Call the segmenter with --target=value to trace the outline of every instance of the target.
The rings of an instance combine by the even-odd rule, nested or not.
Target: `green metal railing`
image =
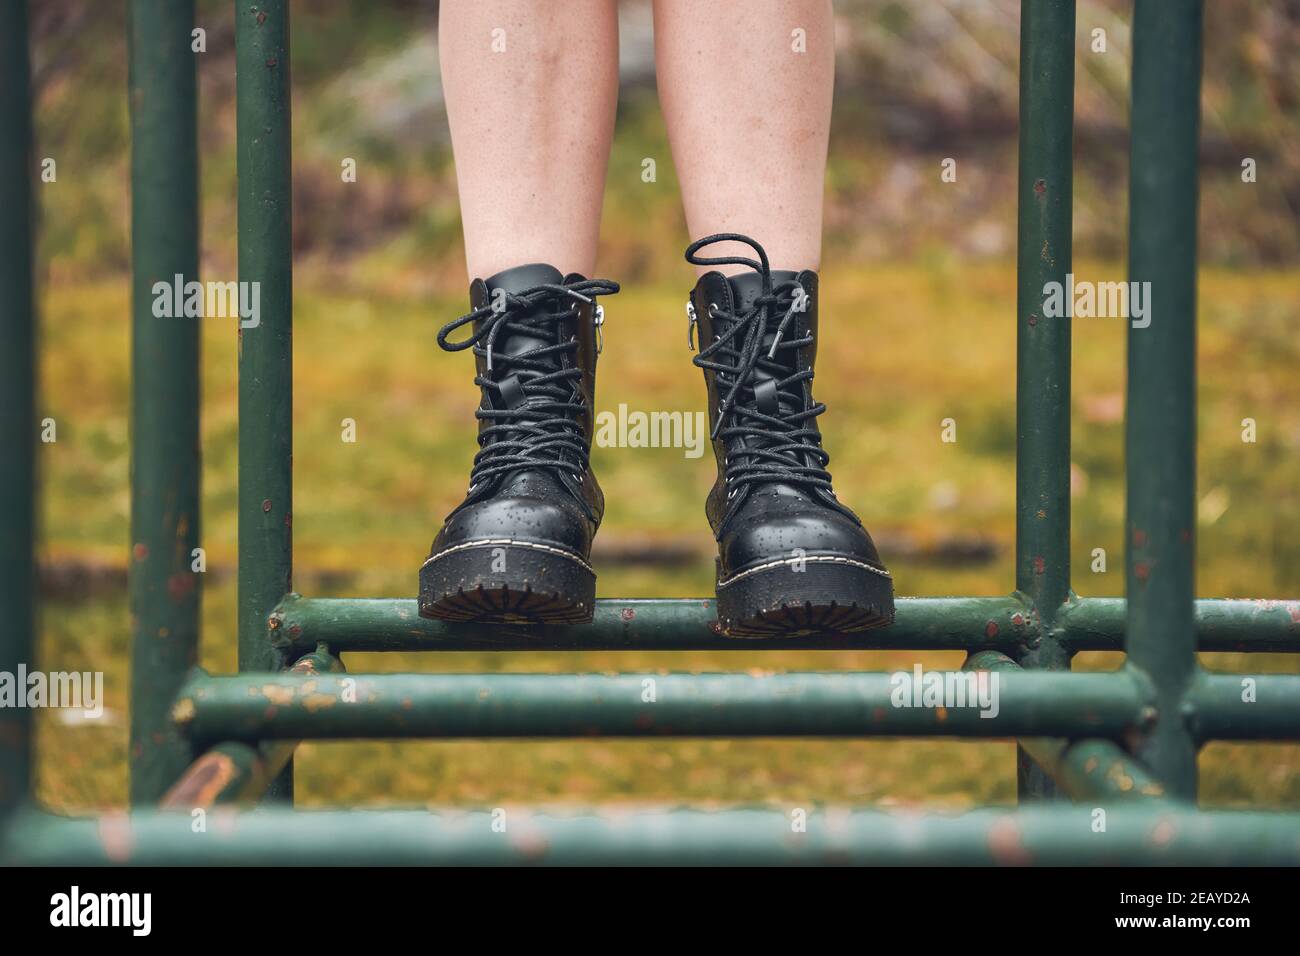
[[[132,0],[131,44],[134,332],[131,814],[98,819],[57,817],[32,805],[29,711],[0,709],[0,860],[22,863],[517,863],[1300,863],[1300,814],[1195,810],[1197,750],[1206,741],[1300,739],[1300,675],[1254,675],[1255,701],[1243,703],[1240,677],[1202,672],[1197,650],[1300,651],[1300,601],[1194,600],[1195,251],[1202,14],[1201,0],[1135,0],[1129,278],[1153,283],[1152,322],[1129,332],[1128,413],[1127,601],[1074,596],[1069,575],[1070,319],[1041,315],[1044,285],[1070,272],[1074,24],[1073,0],[1027,0],[1022,4],[1017,328],[1017,588],[1010,597],[902,599],[892,628],[757,644],[721,637],[711,600],[599,600],[592,624],[572,628],[453,625],[418,618],[414,600],[309,599],[291,591],[292,295],[288,0],[236,3],[240,280],[261,283],[261,325],[240,330],[239,675],[215,676],[196,671],[198,584],[188,559],[198,540],[198,343],[194,324],[152,319],[146,296],[156,277],[197,276],[197,164],[191,2]],[[596,736],[932,736],[1017,738],[1021,808],[947,816],[818,809],[799,835],[777,810],[525,813],[499,834],[489,813],[404,811],[296,812],[286,805],[235,815],[213,834],[194,835],[188,810],[219,804],[292,799],[292,751],[298,739],[368,737],[536,737]],[[30,114],[24,0],[0,0],[7,31],[0,35],[0,407],[0,496],[21,506],[0,528],[1,668],[33,660],[34,417]],[[337,655],[350,650],[741,650],[752,654],[783,647],[969,651],[957,681],[982,671],[999,676],[999,711],[891,707],[889,674],[855,672],[709,675],[346,674]],[[1077,651],[1126,650],[1126,665],[1116,673],[1069,673]],[[643,681],[653,679],[657,703],[642,704]],[[1104,832],[1097,831],[1096,807],[1109,814]]]

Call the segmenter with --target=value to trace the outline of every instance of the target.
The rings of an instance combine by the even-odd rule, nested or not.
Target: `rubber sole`
[[[591,621],[595,597],[595,572],[581,557],[550,545],[509,539],[495,539],[462,543],[431,556],[419,570],[419,612],[422,617],[451,621],[508,624],[579,624]]]
[[[893,585],[889,574],[857,560],[839,556],[809,556],[780,560],[738,573],[717,584],[717,612],[723,633],[730,637],[750,639],[783,638],[825,632],[852,633],[892,624],[895,615]]]

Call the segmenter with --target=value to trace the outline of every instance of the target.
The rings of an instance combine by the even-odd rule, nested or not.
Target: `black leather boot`
[[[892,622],[894,614],[892,581],[869,535],[852,510],[836,500],[816,419],[826,408],[813,400],[811,389],[817,344],[817,273],[772,270],[760,244],[744,236],[721,233],[690,244],[685,257],[695,265],[742,264],[755,270],[729,278],[716,271],[701,276],[687,305],[692,343],[698,329],[700,350],[693,362],[704,370],[718,474],[705,508],[719,545],[716,591],[718,616],[725,634],[737,637],[779,637],[817,631],[860,631]],[[742,257],[700,258],[700,249],[723,240],[745,243],[755,250],[758,261]]]
[[[603,314],[594,297],[619,291],[617,283],[562,274],[551,265],[533,264],[510,269],[470,285],[472,311],[441,329],[437,341],[448,352],[473,348],[482,400],[478,411],[480,452],[476,455],[465,500],[448,516],[419,572],[419,614],[447,620],[510,623],[580,623],[592,619],[596,579],[589,560],[591,544],[603,513],[603,494],[590,468],[596,357],[600,350]],[[449,342],[448,335],[470,323],[473,333],[463,341]]]

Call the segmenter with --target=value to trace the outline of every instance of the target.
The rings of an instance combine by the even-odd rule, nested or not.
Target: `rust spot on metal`
[[[1022,845],[1019,827],[1013,819],[1003,817],[994,822],[989,829],[988,838],[989,849],[996,863],[1003,865],[1022,866],[1031,863],[1031,857]]]
[[[544,857],[549,848],[549,844],[544,834],[540,831],[533,827],[526,827],[521,830],[516,830],[512,843],[515,849],[523,856],[530,859],[539,859]]]
[[[259,11],[256,16],[256,23],[260,26],[265,22],[267,15],[264,11]]]
[[[333,706],[338,702],[337,698],[332,695],[324,693],[314,693],[303,698],[302,705],[309,713],[315,713]]]
[[[132,553],[135,560],[139,562],[146,560],[149,554],[149,547],[141,541],[133,546]]]
[[[1033,561],[1033,570],[1035,574],[1043,574],[1045,571],[1045,559],[1041,556],[1034,556]]]
[[[287,512],[284,519],[284,523],[286,527],[292,527],[292,517],[291,513]]]
[[[262,505],[262,509],[264,513],[269,513],[272,508],[272,503],[269,498],[263,500]]]
[[[180,725],[192,721],[195,715],[195,707],[193,699],[188,697],[178,699],[172,709],[172,720]]]
[[[1028,326],[1032,327],[1036,326],[1038,320],[1037,315],[1031,314],[1028,317]]]
[[[292,624],[289,629],[289,633],[295,638],[300,636],[302,632],[302,627],[298,624]]]
[[[1012,616],[1011,621],[1014,626],[1021,627],[1024,625],[1025,621],[1023,614],[1017,612]]]
[[[211,806],[226,787],[237,775],[237,768],[233,760],[226,754],[208,753],[196,760],[184,774],[163,797],[159,804],[161,809],[189,809]]]
[[[1040,178],[1035,181],[1033,188],[1036,195],[1040,199],[1045,195],[1046,189],[1046,185],[1045,180]]]
[[[1150,566],[1145,562],[1138,562],[1134,567],[1134,574],[1137,579],[1144,582],[1148,580],[1150,576]]]
[[[999,628],[996,621],[991,620],[987,622],[985,630],[985,636],[990,639],[996,638],[999,633]]]
[[[632,621],[635,617],[635,610],[631,608],[624,608],[621,612],[621,619],[625,622]]]
[[[1158,846],[1162,846],[1171,842],[1175,835],[1175,828],[1172,822],[1167,819],[1161,819],[1153,828],[1151,834],[1151,843]]]
[[[947,707],[938,707],[935,712],[936,716],[936,722],[942,724],[946,722],[948,715]]]
[[[266,60],[266,66],[269,68],[275,68],[278,62],[276,58],[273,57]]]
[[[1084,769],[1085,773],[1090,775],[1095,771],[1099,763],[1098,757],[1091,757],[1085,762]]]
[[[1135,529],[1133,533],[1133,545],[1136,547],[1144,547],[1147,542],[1147,536],[1145,532],[1139,529]]]
[[[168,590],[170,598],[174,602],[179,603],[186,599],[195,589],[195,582],[193,574],[189,572],[182,572],[170,576],[168,580]]]
[[[293,689],[272,684],[265,684],[259,689],[250,687],[250,696],[255,696],[259,694],[275,705],[286,705],[292,702],[295,695]]]
[[[125,813],[119,811],[107,813],[100,818],[97,828],[98,836],[107,857],[113,862],[120,863],[129,860],[133,844],[130,817]]]

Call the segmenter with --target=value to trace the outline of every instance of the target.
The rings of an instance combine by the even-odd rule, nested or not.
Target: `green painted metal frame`
[[[199,230],[196,66],[191,48],[194,13],[193,0],[160,3],[135,1],[129,7],[129,91],[132,149],[132,470],[130,606],[132,626],[131,803],[154,804],[193,758],[170,718],[169,706],[189,670],[197,664],[201,575],[193,570],[194,550],[200,546],[199,323],[181,318],[160,318],[153,315],[154,283],[199,279]]]
[[[99,820],[60,818],[31,807],[28,711],[0,711],[0,860],[18,863],[521,863],[1300,863],[1300,815],[1276,813],[1195,812],[1195,751],[1204,741],[1300,738],[1300,676],[1206,674],[1195,662],[1199,650],[1300,651],[1300,601],[1193,600],[1196,175],[1202,0],[1135,0],[1130,275],[1156,287],[1152,325],[1129,332],[1127,602],[1074,596],[1069,577],[1070,321],[1039,315],[1044,283],[1063,280],[1070,267],[1074,29],[1073,0],[1025,0],[1022,7],[1017,334],[1017,590],[1008,597],[903,599],[891,629],[759,645],[720,636],[711,600],[600,600],[590,626],[531,629],[443,624],[418,618],[413,600],[311,599],[291,587],[292,285],[288,2],[280,0],[236,4],[240,280],[261,283],[261,325],[240,331],[239,676],[210,676],[193,669],[198,587],[181,581],[180,550],[197,540],[197,340],[191,327],[162,327],[141,308],[146,283],[157,274],[198,272],[193,66],[178,40],[189,32],[192,4],[132,0],[132,65],[136,395],[133,541],[147,546],[132,564],[134,628],[132,800],[163,808]],[[779,811],[658,811],[525,816],[504,838],[483,812],[296,812],[284,807],[234,816],[210,837],[195,836],[182,809],[292,796],[291,751],[301,738],[529,736],[1013,736],[1020,743],[1020,811],[980,810],[953,817],[822,809],[804,839],[791,839],[789,819]],[[339,652],[402,650],[739,650],[781,648],[967,650],[967,665],[950,680],[997,674],[1000,712],[891,707],[891,675],[874,673],[534,675],[342,674]],[[30,206],[30,121],[23,0],[0,0],[5,22],[18,25],[0,41],[0,202],[20,213],[0,221],[0,295],[3,299],[0,399],[17,412],[0,420],[0,440],[20,453],[0,460],[0,494],[34,503],[34,338]],[[32,518],[21,514],[0,527],[0,600],[15,629],[0,633],[0,667],[32,659]],[[1123,670],[1107,674],[1067,672],[1078,650],[1127,650]],[[169,150],[174,178],[162,189],[152,151]],[[183,357],[167,370],[151,367],[162,353]],[[1110,815],[1104,835],[1093,829],[1098,805]],[[1254,703],[1242,703],[1242,680],[1254,681]],[[1087,805],[1043,801],[1058,793]]]

